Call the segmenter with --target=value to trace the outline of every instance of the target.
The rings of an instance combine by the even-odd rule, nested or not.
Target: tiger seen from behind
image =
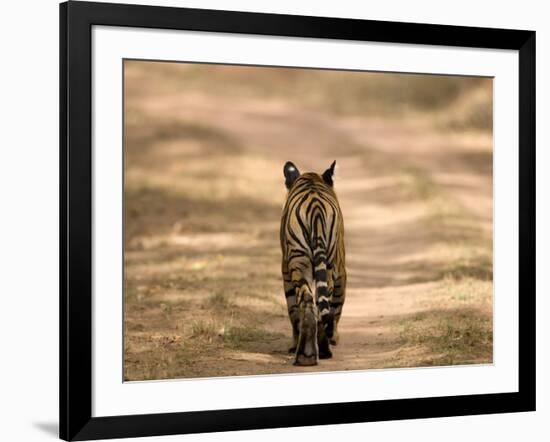
[[[338,335],[337,328],[345,298],[346,279],[343,218],[333,186],[335,162],[321,175],[314,173],[301,174],[296,166],[291,162],[287,162],[284,167],[285,182],[288,192],[282,215],[280,234],[282,253],[282,270],[284,289],[292,331],[292,345],[288,351],[295,354],[294,364],[302,366],[316,365],[319,359],[332,358],[330,346],[338,344]]]

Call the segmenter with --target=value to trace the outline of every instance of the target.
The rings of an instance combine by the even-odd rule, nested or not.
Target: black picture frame
[[[60,4],[60,332],[60,438],[67,440],[82,440],[299,426],[527,411],[535,411],[535,32],[531,31],[315,17],[82,2],[69,2]],[[519,54],[519,303],[519,392],[309,405],[122,416],[92,417],[92,139],[91,30],[93,25],[151,28],[352,40],[517,50]]]

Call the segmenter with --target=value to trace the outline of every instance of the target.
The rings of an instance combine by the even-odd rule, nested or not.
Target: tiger
[[[321,175],[314,173],[301,173],[292,162],[287,161],[284,166],[284,175],[287,194],[282,214],[280,230],[280,240],[282,252],[282,273],[284,290],[292,334],[292,342],[288,353],[294,353],[293,365],[304,366],[318,365],[318,359],[327,359],[332,357],[331,345],[338,345],[338,323],[340,319],[345,298],[347,275],[345,265],[344,229],[342,214],[334,188],[334,173],[336,161]]]

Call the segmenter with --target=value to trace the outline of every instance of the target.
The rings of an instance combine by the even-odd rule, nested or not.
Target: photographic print
[[[59,432],[64,440],[89,440],[532,411],[536,409],[535,226],[535,31],[416,23],[87,2],[67,2],[60,5],[59,88],[60,179]]]
[[[493,78],[476,77],[130,60],[124,62],[124,381],[129,381],[481,364],[493,362]]]

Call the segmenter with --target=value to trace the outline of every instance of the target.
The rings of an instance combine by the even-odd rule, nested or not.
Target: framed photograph
[[[535,410],[535,32],[530,31],[68,1],[60,5],[60,437],[66,441],[527,411]]]

